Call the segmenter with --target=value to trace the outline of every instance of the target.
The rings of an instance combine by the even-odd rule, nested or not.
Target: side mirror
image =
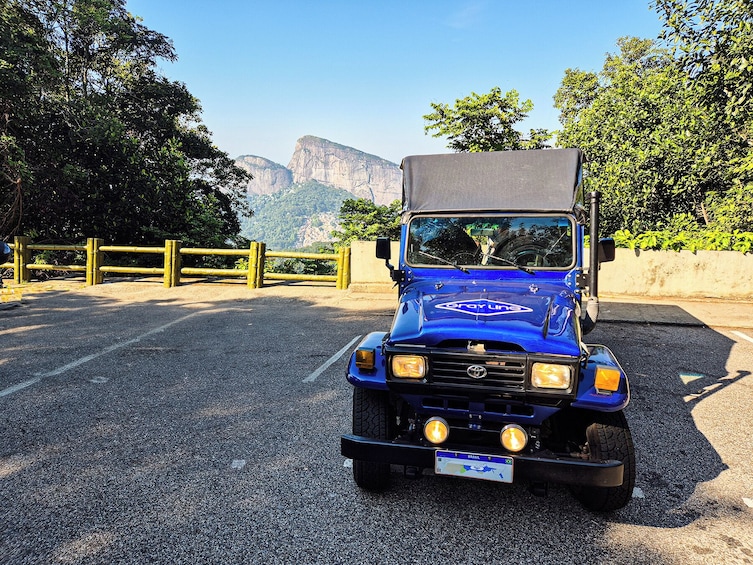
[[[605,262],[609,262],[614,261],[615,257],[615,243],[613,238],[603,238],[599,240],[598,247],[598,259],[599,263]]]
[[[376,241],[376,257],[383,260],[388,261],[391,259],[391,243],[389,238],[385,237],[379,237]]]
[[[403,282],[405,273],[403,272],[405,271],[397,270],[389,262],[391,258],[391,242],[389,238],[385,237],[379,237],[376,241],[376,257],[385,261],[385,265],[389,270],[391,279],[397,283]]]

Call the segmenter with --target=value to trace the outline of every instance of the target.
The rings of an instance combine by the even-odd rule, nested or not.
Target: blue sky
[[[171,38],[179,58],[176,63],[161,62],[161,70],[168,78],[185,83],[191,93],[201,101],[204,119],[216,145],[232,157],[246,154],[259,155],[287,166],[299,136],[314,135],[398,162],[407,154],[446,153],[446,140],[425,135],[423,115],[431,112],[431,102],[454,104],[454,100],[499,86],[503,92],[514,89],[535,104],[522,128],[559,128],[558,113],[551,101],[568,67],[599,72],[607,52],[617,52],[616,39],[625,36],[657,38],[662,25],[648,0],[381,0],[127,0],[128,11],[142,18],[144,25]]]

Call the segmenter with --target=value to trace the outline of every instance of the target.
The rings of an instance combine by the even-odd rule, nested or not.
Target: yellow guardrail
[[[0,264],[0,268],[13,269],[15,284],[31,282],[31,271],[65,271],[86,273],[86,285],[102,284],[105,273],[156,275],[162,275],[164,287],[179,286],[182,277],[199,276],[234,277],[245,277],[249,288],[262,288],[265,278],[271,280],[315,281],[334,282],[338,289],[347,289],[350,283],[350,248],[341,248],[338,253],[305,253],[289,251],[267,251],[264,242],[251,242],[248,249],[182,248],[179,240],[166,240],[164,246],[145,247],[135,246],[104,245],[101,238],[88,238],[86,245],[63,245],[31,244],[30,238],[17,236],[11,245],[14,261]],[[265,272],[265,264],[267,258],[294,258],[336,262],[336,275],[289,274]],[[183,255],[210,256],[235,256],[247,259],[247,269],[233,269],[182,267]],[[164,256],[163,267],[143,267],[108,265],[104,264],[105,253],[160,254]],[[86,265],[62,265],[33,262],[34,251],[70,251],[86,253]]]

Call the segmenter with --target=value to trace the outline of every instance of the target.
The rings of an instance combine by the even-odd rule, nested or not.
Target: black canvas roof
[[[582,154],[579,149],[509,151],[408,156],[402,161],[403,177],[403,211],[412,212],[465,211],[529,211],[564,212],[573,210],[581,178],[580,173]]]

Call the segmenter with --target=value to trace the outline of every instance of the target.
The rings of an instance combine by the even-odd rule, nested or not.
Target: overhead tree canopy
[[[731,149],[726,126],[710,118],[708,110],[698,104],[696,93],[687,86],[685,74],[678,67],[670,52],[661,48],[652,40],[623,38],[618,41],[619,53],[608,55],[600,74],[568,69],[555,98],[555,105],[561,112],[560,118],[563,128],[558,137],[558,146],[582,148],[588,158],[586,187],[605,193],[602,227],[605,234],[624,228],[636,232],[663,228],[690,219],[705,223],[708,219],[705,203],[709,195],[730,188],[724,164],[728,162]]]
[[[503,96],[500,87],[495,87],[487,94],[479,94],[472,92],[470,96],[456,100],[454,107],[441,103],[431,103],[433,112],[422,117],[429,123],[424,128],[426,133],[436,130],[432,137],[446,137],[450,140],[447,147],[457,152],[477,152],[522,149],[539,149],[548,147],[547,141],[552,137],[546,129],[531,129],[527,136],[515,129],[515,125],[525,119],[533,108],[533,104],[529,99],[520,103],[518,91],[510,90]]]
[[[210,133],[201,122],[199,104],[182,83],[169,81],[157,71],[158,59],[174,60],[176,56],[170,39],[145,27],[125,9],[125,0],[0,0],[0,111],[1,237],[22,233],[43,240],[77,240],[95,236],[122,243],[144,243],[173,238],[204,245],[221,245],[239,232],[238,212],[249,214],[242,189],[249,175],[235,166],[229,156],[212,145]]]
[[[664,37],[675,49],[675,55],[686,77],[685,85],[695,93],[698,105],[702,106],[719,134],[706,141],[712,147],[722,144],[727,145],[729,160],[721,164],[726,169],[729,188],[709,193],[708,207],[712,222],[721,229],[743,229],[753,232],[753,4],[748,0],[655,0],[655,8],[664,20]]]

